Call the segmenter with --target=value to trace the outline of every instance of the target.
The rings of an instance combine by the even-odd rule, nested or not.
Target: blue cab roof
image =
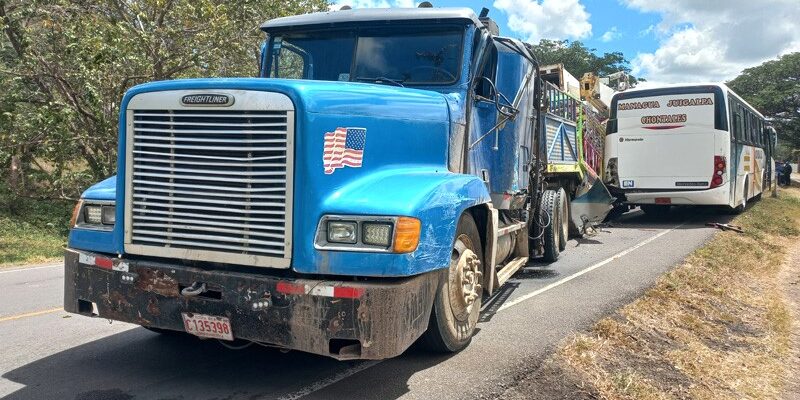
[[[357,9],[321,12],[277,18],[268,21],[261,25],[262,30],[267,31],[277,28],[284,28],[320,25],[329,25],[345,23],[357,23],[370,22],[424,20],[444,21],[446,20],[471,22],[477,26],[483,26],[477,15],[470,8],[462,7],[454,8],[383,8]]]

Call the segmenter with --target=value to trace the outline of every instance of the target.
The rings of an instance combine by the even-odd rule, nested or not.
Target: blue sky
[[[717,82],[734,78],[744,69],[790,52],[800,51],[800,8],[798,0],[513,0],[429,0],[437,7],[471,7],[477,14],[483,6],[490,9],[490,15],[500,26],[501,34],[533,42],[542,38],[579,40],[600,53],[620,50],[631,63],[634,75],[648,79],[650,85],[670,83],[712,81]],[[408,7],[418,4],[420,0],[335,0],[340,5],[348,4],[354,8],[398,6]]]
[[[613,1],[603,0],[588,0],[582,2],[590,16],[590,20],[592,24],[592,36],[580,40],[589,47],[597,49],[599,53],[617,51],[621,51],[629,59],[633,59],[638,52],[654,52],[658,47],[658,41],[654,32],[645,33],[649,27],[654,26],[661,21],[657,13],[643,13],[633,10]],[[468,0],[464,1],[452,0],[434,1],[434,5],[447,6],[465,6],[473,9],[478,13],[484,6],[490,9],[490,15],[500,26],[502,35],[526,39],[523,35],[518,34],[508,27],[508,18],[507,14],[493,7],[491,2],[479,0]],[[603,41],[601,37],[612,28],[616,29],[613,39],[609,41]]]

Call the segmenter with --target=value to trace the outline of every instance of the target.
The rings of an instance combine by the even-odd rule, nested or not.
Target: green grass
[[[74,204],[70,201],[56,200],[43,200],[23,198],[18,197],[9,192],[4,186],[0,185],[0,268],[6,266],[44,262],[60,258],[63,254],[63,250],[68,232],[68,224]]]

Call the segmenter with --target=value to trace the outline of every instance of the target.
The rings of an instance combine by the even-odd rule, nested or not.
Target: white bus
[[[724,206],[737,213],[745,209],[748,201],[758,198],[774,181],[774,165],[772,157],[776,140],[774,130],[767,128],[762,115],[723,84],[701,84],[634,90],[618,93],[612,99],[605,148],[605,178],[614,195],[629,205],[639,205],[646,213],[666,211],[670,205],[709,205]]]

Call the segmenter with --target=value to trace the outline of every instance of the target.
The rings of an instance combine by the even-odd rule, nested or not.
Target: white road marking
[[[43,266],[33,267],[22,267],[5,270],[0,270],[0,274],[2,274],[16,272],[30,271],[35,270],[48,268],[63,267],[63,263],[58,264],[48,265]]]
[[[374,360],[360,363],[357,365],[339,372],[327,378],[315,382],[297,391],[290,393],[278,398],[280,400],[295,400],[315,392],[323,389],[336,383],[382,362],[382,360]]]
[[[686,223],[682,223],[674,227],[659,233],[631,247],[576,273],[505,304],[498,309],[499,312],[521,303],[556,287],[618,259],[683,226]],[[295,400],[324,389],[357,373],[372,367],[382,362],[384,360],[376,360],[362,363],[339,372],[327,378],[315,382],[296,391],[280,397],[279,400]]]
[[[604,260],[553,283],[504,304],[497,310],[499,312],[521,303],[585,274],[603,266],[624,256],[673,231],[686,224],[682,223],[673,228],[663,231],[641,242]]]

